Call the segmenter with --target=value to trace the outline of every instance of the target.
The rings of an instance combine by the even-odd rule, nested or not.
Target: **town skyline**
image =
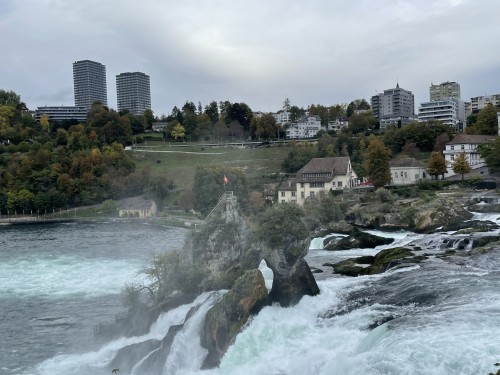
[[[0,76],[1,88],[17,92],[30,109],[47,105],[74,105],[72,70],[72,62],[87,59],[106,65],[108,88],[108,106],[117,108],[115,77],[122,72],[142,72],[150,76],[152,108],[156,116],[168,114],[174,106],[182,106],[187,100],[205,106],[211,101],[246,102],[254,111],[273,112],[279,110],[287,97],[293,105],[306,108],[310,104],[330,105],[365,99],[399,85],[415,94],[415,113],[419,103],[429,101],[429,85],[449,81],[459,82],[462,90],[462,100],[469,101],[471,97],[496,94],[500,91],[494,78],[500,68],[500,50],[494,37],[487,44],[488,36],[500,35],[500,28],[494,16],[500,12],[500,4],[489,0],[479,3],[465,0],[425,1],[416,5],[409,1],[347,4],[319,1],[313,4],[290,4],[281,0],[268,5],[258,1],[250,5],[222,0],[211,6],[194,0],[181,3],[149,0],[141,3],[141,9],[129,1],[100,3],[98,15],[94,13],[97,2],[88,0],[75,4],[65,4],[52,0],[36,1],[28,0],[22,3],[7,0],[1,4],[0,40],[5,56]],[[139,9],[146,17],[136,17]],[[43,19],[43,27],[37,24]]]

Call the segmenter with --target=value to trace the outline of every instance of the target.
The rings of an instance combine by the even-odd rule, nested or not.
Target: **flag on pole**
[[[227,176],[225,174],[224,177],[224,185],[227,185],[229,181],[228,180]]]

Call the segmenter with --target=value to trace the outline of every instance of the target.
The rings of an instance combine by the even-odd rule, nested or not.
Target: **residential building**
[[[402,126],[416,120],[414,108],[414,96],[412,92],[407,90],[401,89],[397,83],[396,88],[386,90],[382,93],[376,95],[371,98],[371,106],[374,117],[378,119],[380,123],[380,128],[383,129],[390,125]]]
[[[500,112],[497,112],[497,118],[498,122],[497,120],[498,128],[498,134],[500,137]]]
[[[272,114],[275,119],[277,124],[280,125],[284,125],[288,123],[290,123],[290,112],[285,110],[281,110],[276,113],[272,113]]]
[[[335,121],[329,121],[328,124],[328,131],[333,131],[337,133],[341,131],[342,129],[347,127],[349,125],[348,118],[344,116],[338,116]]]
[[[422,162],[414,158],[401,158],[399,159],[391,160],[390,167],[392,178],[392,185],[403,185],[414,184],[423,179],[427,178],[426,168]]]
[[[125,72],[127,73],[122,73],[116,76],[117,100],[117,107],[118,111],[128,110],[133,114],[138,116],[142,115],[146,109],[151,109],[150,77],[144,73],[140,72]]]
[[[87,60],[73,62],[73,78],[74,88],[75,106],[82,106],[89,110],[94,102],[97,101],[101,102],[103,105],[107,105],[106,67],[98,62]]]
[[[491,105],[496,106],[500,104],[500,94],[495,94],[497,95],[480,96],[471,98],[471,107],[472,113],[475,113],[486,107],[489,104],[493,104]]]
[[[456,130],[463,130],[463,127],[466,122],[465,115],[465,106],[464,102],[458,99],[453,99],[445,99],[421,103],[419,107],[419,113],[418,117],[419,121],[423,121],[438,120]]]
[[[167,128],[168,124],[168,122],[163,121],[156,121],[158,122],[153,122],[152,127],[152,131],[157,132],[162,132]]]
[[[75,120],[79,122],[86,122],[88,112],[86,107],[82,106],[44,106],[42,107],[38,107],[35,111],[34,117],[37,122],[40,122],[40,117],[43,115],[47,115],[50,122],[54,121]]]
[[[446,144],[446,147],[443,153],[448,166],[448,171],[445,175],[445,177],[449,177],[455,175],[452,169],[454,162],[459,154],[464,153],[471,168],[472,169],[477,169],[485,166],[485,161],[481,157],[478,148],[481,145],[491,143],[495,140],[495,136],[481,135],[475,135],[459,134],[453,138],[450,142]]]
[[[460,89],[460,85],[456,82],[450,82],[448,81],[437,85],[431,84],[429,89],[430,97],[430,101],[440,101],[446,99],[461,99]]]
[[[157,207],[156,203],[152,200],[143,199],[141,198],[136,197],[123,200],[120,206],[119,211],[119,217],[128,217],[147,218],[156,215],[157,211]]]
[[[315,137],[320,130],[322,130],[321,121],[320,116],[316,115],[304,115],[296,122],[290,124],[286,130],[286,137],[290,139],[309,138]]]
[[[297,203],[297,183],[295,179],[291,179],[284,181],[278,188],[278,193],[277,202],[282,203]]]
[[[286,202],[293,202],[302,205],[306,202],[314,200],[324,195],[333,190],[340,190],[357,186],[358,182],[357,176],[352,167],[349,157],[331,157],[327,158],[313,158],[302,168],[297,173],[296,178],[284,182],[278,189],[278,201],[283,203]]]

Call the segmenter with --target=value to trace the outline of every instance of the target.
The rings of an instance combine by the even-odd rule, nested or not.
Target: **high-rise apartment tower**
[[[447,99],[460,99],[460,85],[456,82],[445,82],[437,85],[431,84],[429,89],[430,97],[430,101],[439,101]]]
[[[100,101],[103,105],[107,105],[106,69],[104,65],[90,60],[82,60],[73,63],[73,78],[74,86],[75,106],[82,106],[89,110],[95,101]]]
[[[117,100],[117,105],[118,111],[128,110],[135,115],[142,115],[146,109],[151,109],[150,81],[150,77],[144,73],[138,72],[125,72],[127,73],[122,73],[116,76]]]
[[[371,99],[372,114],[380,121],[380,128],[384,129],[389,125],[396,125],[400,126],[416,120],[414,108],[414,97],[413,92],[400,88],[398,83],[396,88],[385,90],[383,93],[375,95]]]

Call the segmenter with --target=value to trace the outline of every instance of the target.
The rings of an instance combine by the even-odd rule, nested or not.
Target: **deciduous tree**
[[[465,153],[460,153],[455,160],[453,164],[453,169],[454,173],[459,174],[461,174],[462,180],[463,182],[464,178],[464,173],[468,173],[472,170],[466,156]]]
[[[374,186],[377,188],[382,187],[390,183],[392,179],[390,169],[390,163],[391,153],[390,149],[386,147],[381,139],[370,135],[369,142],[365,156],[365,169]]]
[[[477,115],[477,120],[472,126],[468,126],[466,129],[467,134],[498,135],[498,125],[497,108],[490,103],[485,108],[481,109]]]
[[[434,151],[436,152],[432,152],[429,160],[427,164],[427,169],[428,173],[436,179],[437,179],[439,175],[443,175],[447,172],[447,168],[446,161],[442,153],[438,152]]]
[[[181,139],[185,137],[185,130],[183,126],[178,123],[176,124],[175,124],[171,131],[170,135],[176,140],[180,138]]]
[[[481,157],[485,159],[486,164],[491,172],[495,172],[500,171],[500,137],[496,137],[495,141],[490,144],[482,145],[478,148],[481,155]]]

